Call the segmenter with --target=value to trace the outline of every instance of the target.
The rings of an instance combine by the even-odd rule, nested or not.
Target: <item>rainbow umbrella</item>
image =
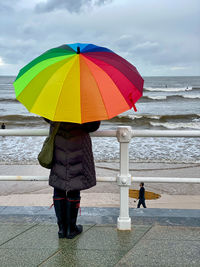
[[[132,108],[136,109],[134,104],[142,96],[143,88],[143,80],[135,67],[127,61],[109,49],[91,44],[75,43],[62,46],[48,50],[21,69],[14,83],[16,98],[31,112],[49,119],[53,121],[61,121],[79,123],[101,120],[106,120]]]

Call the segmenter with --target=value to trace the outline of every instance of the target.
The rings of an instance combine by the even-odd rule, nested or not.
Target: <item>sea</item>
[[[180,76],[178,77],[144,77],[144,90],[143,97],[136,103],[137,113],[132,109],[119,115],[108,121],[102,121],[100,129],[102,130],[115,129],[119,126],[130,126],[134,129],[140,130],[144,129],[155,130],[200,130],[200,76],[192,77],[186,77]],[[130,147],[130,160],[133,162],[144,162],[189,163],[200,163],[200,138],[143,138],[138,137],[131,140]],[[14,76],[0,76],[0,124],[5,123],[7,129],[22,129],[27,128],[31,129],[42,128],[49,128],[46,122],[38,116],[27,111],[25,107],[16,100],[13,86]],[[0,136],[0,164],[38,164],[37,157],[43,143],[45,137],[4,137]],[[110,162],[119,160],[119,144],[115,138],[98,138],[92,137],[94,157],[96,162]]]

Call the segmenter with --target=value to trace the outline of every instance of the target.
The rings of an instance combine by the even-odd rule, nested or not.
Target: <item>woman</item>
[[[58,234],[59,238],[63,238],[65,237],[71,239],[81,233],[83,229],[82,225],[76,225],[78,211],[80,204],[80,190],[88,189],[96,185],[96,176],[93,156],[91,139],[89,133],[97,130],[101,124],[98,120],[97,122],[93,122],[81,124],[61,122],[54,141],[54,149],[53,162],[49,178],[49,185],[54,187],[53,201],[59,229]],[[48,121],[50,124],[50,131],[51,133],[56,123]]]

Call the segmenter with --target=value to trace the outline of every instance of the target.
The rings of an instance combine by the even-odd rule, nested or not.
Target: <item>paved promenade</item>
[[[119,208],[82,208],[82,214],[79,218],[79,222],[84,224],[84,232],[74,240],[58,239],[57,234],[57,227],[53,210],[46,207],[6,207],[0,206],[0,267],[45,266],[60,267],[64,266],[68,267],[73,266],[93,267],[130,266],[189,266],[199,266],[200,258],[200,210],[178,210],[156,209],[130,209],[130,213],[133,225],[131,231],[117,231],[116,226],[116,220],[119,213]]]
[[[29,181],[0,181],[0,206],[50,206],[52,202],[52,187],[48,186],[48,181],[43,182]],[[200,204],[200,184],[188,184],[184,183],[180,184],[174,183],[145,183],[145,189],[162,195],[160,199],[147,201],[146,202],[148,208],[200,209]],[[200,173],[200,164],[145,163],[136,163],[130,162],[130,172],[132,176],[147,177],[185,177],[198,178]],[[99,182],[96,186],[88,190],[83,190],[81,193],[81,206],[86,207],[119,207],[119,188],[116,182]],[[0,165],[0,175],[36,175],[48,176],[50,171],[38,165]],[[110,177],[116,177],[119,172],[119,162],[112,161],[112,162],[101,162],[96,163],[96,167],[97,177],[101,177],[105,176]],[[137,205],[132,198],[129,202],[131,208],[135,208]],[[135,189],[139,189],[139,183],[132,183],[131,188]]]

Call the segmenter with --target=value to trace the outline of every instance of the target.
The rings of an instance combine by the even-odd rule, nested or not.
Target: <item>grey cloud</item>
[[[15,11],[14,10],[13,6],[14,2],[13,0],[9,0],[9,1],[0,2],[0,13],[1,15],[11,12]]]
[[[90,0],[48,0],[47,2],[43,3],[42,2],[37,4],[35,8],[36,12],[48,12],[59,9],[65,9],[72,13],[73,12],[77,13],[81,11],[83,7],[89,6],[90,8],[92,5],[101,6],[99,5],[104,5],[107,3],[113,1],[111,0],[98,0],[94,1]]]
[[[196,74],[200,73],[198,69],[200,58],[199,17],[200,7],[194,5],[199,1],[193,0],[188,2],[185,0],[170,0],[166,1],[162,0],[158,1],[157,8],[149,6],[153,3],[155,4],[156,0],[148,0],[144,6],[144,1],[132,0],[99,1],[95,0],[78,0],[62,1],[50,0],[44,1],[37,5],[38,1],[32,0],[31,5],[26,5],[26,0],[19,0],[15,6],[16,1],[12,0],[0,1],[1,18],[0,33],[0,56],[7,65],[2,66],[0,71],[9,74],[16,73],[19,68],[24,66],[31,60],[50,48],[58,46],[65,43],[84,42],[89,42],[107,47],[134,64],[141,71],[148,75],[154,74],[164,75],[168,74],[167,70],[171,68],[177,74],[182,73],[181,67],[192,66],[183,72],[193,76],[193,69]],[[34,12],[39,8],[41,12]],[[162,7],[161,11],[158,9]]]
[[[140,39],[141,42],[142,37],[137,35],[137,36],[133,34],[134,35],[126,34],[128,35],[123,35],[118,39],[117,39],[115,43],[117,47],[121,50],[121,49],[124,50],[124,49],[129,51],[133,46],[137,44]]]
[[[14,41],[13,40],[12,38],[7,39],[7,43],[6,40],[2,38],[0,41],[0,55],[3,55],[3,60],[8,64],[17,63],[31,60],[33,56],[33,54],[37,55],[38,49],[35,40],[31,39],[22,41],[23,40],[18,39]],[[31,54],[30,52],[31,50]]]

